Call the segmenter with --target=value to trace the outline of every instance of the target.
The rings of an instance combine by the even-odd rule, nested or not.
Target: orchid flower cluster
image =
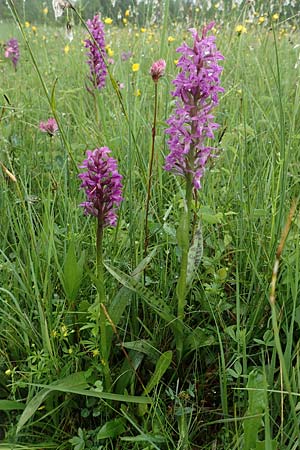
[[[165,131],[169,136],[168,144],[170,151],[165,160],[165,169],[186,178],[192,178],[193,187],[197,190],[201,188],[201,178],[204,172],[206,162],[214,149],[206,144],[206,138],[214,138],[214,132],[219,126],[214,120],[213,109],[218,103],[218,94],[225,91],[220,85],[220,75],[223,68],[218,65],[218,61],[224,59],[221,53],[216,49],[215,36],[207,36],[207,32],[213,28],[214,22],[203,28],[201,37],[194,28],[190,30],[194,40],[192,48],[185,43],[176,50],[182,54],[177,65],[181,70],[173,82],[175,89],[171,95],[176,98],[176,105],[174,113],[167,121],[169,128]]]
[[[118,172],[117,161],[108,155],[112,152],[108,147],[101,147],[92,151],[88,150],[86,154],[87,156],[80,167],[86,169],[86,172],[80,173],[79,177],[82,181],[81,188],[85,190],[87,200],[80,205],[84,208],[86,214],[90,214],[97,217],[99,222],[104,226],[116,226],[117,218],[115,208],[119,207],[122,200],[122,177]]]
[[[90,74],[89,78],[94,88],[100,90],[105,86],[106,78],[108,72],[104,58],[106,54],[105,45],[104,23],[101,20],[99,15],[95,15],[93,19],[87,21],[87,26],[91,35],[91,38],[85,40],[84,43],[85,46],[88,50],[87,57],[88,55],[88,64],[90,68]]]
[[[19,47],[18,40],[15,38],[11,38],[13,39],[8,40],[5,45],[5,51],[4,56],[12,61],[15,71],[17,69],[17,65],[20,57]]]

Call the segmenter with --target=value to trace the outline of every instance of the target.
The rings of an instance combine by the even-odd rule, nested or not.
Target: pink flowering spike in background
[[[111,151],[108,147],[101,147],[92,151],[88,150],[86,158],[80,167],[88,170],[78,175],[82,182],[81,187],[85,192],[87,197],[87,201],[83,202],[80,206],[84,207],[85,213],[96,216],[103,226],[115,226],[117,219],[115,208],[119,207],[122,200],[122,177],[118,172],[117,161],[109,155]]]
[[[85,46],[88,50],[87,54],[88,58],[88,64],[90,68],[90,74],[89,78],[94,88],[100,90],[105,86],[107,73],[108,73],[106,65],[104,58],[106,54],[105,48],[105,44],[104,25],[99,16],[100,15],[95,15],[93,19],[87,21],[87,26],[90,32],[92,37],[85,40]]]
[[[4,56],[12,61],[15,70],[17,70],[17,66],[20,56],[18,40],[15,38],[11,38],[13,39],[8,40],[5,45],[5,51]]]
[[[52,137],[58,132],[58,125],[55,119],[54,118],[50,118],[45,122],[40,122],[39,127],[40,130],[45,133]]]
[[[218,94],[225,91],[220,85],[220,75],[223,68],[218,65],[218,61],[224,59],[223,55],[216,48],[214,35],[207,36],[207,32],[213,28],[213,22],[203,28],[201,38],[195,29],[190,29],[193,39],[193,44],[190,48],[185,42],[176,51],[182,54],[177,65],[181,70],[173,82],[175,89],[171,95],[176,98],[176,106],[173,115],[167,120],[168,128],[166,132],[169,136],[168,144],[170,151],[165,160],[165,169],[183,177],[192,177],[193,186],[197,190],[201,188],[201,181],[205,168],[206,163],[214,148],[206,144],[207,138],[214,139],[214,132],[219,126],[214,120],[213,109],[218,103]]]
[[[164,75],[166,66],[166,61],[162,59],[160,59],[152,64],[150,71],[153,81],[157,83],[160,78]]]

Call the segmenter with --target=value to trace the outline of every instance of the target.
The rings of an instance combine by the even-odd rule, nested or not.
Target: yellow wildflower
[[[265,17],[264,16],[260,16],[258,20],[258,24],[261,24],[265,22]]]
[[[30,27],[30,22],[28,21],[25,22],[25,27],[28,28]]]
[[[125,17],[129,17],[130,15],[130,11],[128,8],[125,12]]]
[[[135,72],[139,71],[140,67],[140,64],[139,63],[136,63],[132,64],[132,71]]]
[[[220,7],[220,3],[218,3],[214,5],[214,8],[217,9]]]
[[[43,10],[43,14],[46,15],[48,14],[48,7],[45,7]]]
[[[109,47],[107,50],[107,54],[110,58],[111,57],[114,55],[114,51]]]
[[[143,28],[143,27],[139,30],[143,33],[147,32],[146,31],[146,28]]]
[[[277,13],[273,14],[272,19],[273,21],[277,21],[279,19],[279,15],[280,14]]]
[[[141,93],[140,89],[136,89],[135,93],[133,94],[137,97],[141,96]]]
[[[108,25],[112,24],[113,20],[111,18],[107,17],[104,21],[104,23]]]
[[[245,26],[243,25],[238,25],[235,27],[235,31],[240,34],[245,33],[247,33],[247,30]]]
[[[65,45],[64,49],[64,53],[67,54],[68,54],[70,50],[70,46],[68,45],[69,44]]]
[[[176,40],[175,39],[175,38],[171,36],[168,37],[168,42],[170,43]]]
[[[31,28],[34,34],[37,32],[37,27],[33,25]]]
[[[126,18],[123,18],[123,23],[126,25],[128,21]]]
[[[179,60],[177,59],[175,59],[174,62],[175,65],[177,65]]]
[[[7,376],[10,376],[12,373],[11,369],[7,369],[5,372],[6,377]]]
[[[68,335],[68,331],[66,325],[62,325],[61,328],[61,330],[63,337],[67,337]]]

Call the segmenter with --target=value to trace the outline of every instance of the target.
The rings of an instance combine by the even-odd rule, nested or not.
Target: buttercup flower
[[[152,64],[150,71],[153,81],[157,83],[160,77],[161,78],[164,74],[166,66],[166,61],[162,59],[160,59]]]
[[[122,177],[118,172],[117,161],[108,155],[112,152],[108,147],[101,147],[92,151],[88,150],[86,153],[87,157],[79,168],[87,169],[86,172],[79,174],[79,177],[82,181],[80,188],[84,189],[88,200],[79,205],[84,208],[86,214],[90,214],[97,217],[99,222],[104,226],[115,226],[117,221],[116,209],[120,204],[122,200]]]
[[[136,63],[132,64],[132,71],[135,72],[139,71],[140,67],[140,64],[139,63]]]
[[[105,85],[107,73],[107,69],[106,64],[104,58],[106,54],[105,46],[104,25],[100,19],[99,15],[95,15],[93,19],[87,21],[87,25],[93,39],[86,39],[84,42],[85,47],[88,49],[88,63],[90,67],[90,74],[89,78],[93,85],[95,89],[102,89]]]
[[[165,161],[165,170],[172,171],[176,174],[186,177],[192,176],[193,185],[196,190],[201,188],[200,180],[203,174],[206,162],[214,149],[205,143],[206,138],[214,138],[214,130],[220,126],[213,121],[212,109],[218,104],[218,93],[225,91],[220,85],[220,75],[223,69],[218,64],[218,60],[225,59],[216,48],[214,36],[207,36],[207,32],[213,28],[214,22],[203,28],[201,38],[195,29],[190,30],[194,40],[192,48],[185,43],[176,50],[182,54],[177,65],[181,70],[173,82],[175,89],[172,94],[176,99],[175,113],[166,121],[169,126],[166,132],[169,136],[168,144],[170,152]]]
[[[54,118],[50,118],[45,122],[40,122],[39,127],[40,130],[45,133],[52,137],[58,132],[58,126],[56,121]]]
[[[247,30],[245,26],[243,25],[237,25],[235,28],[235,30],[238,34],[247,33]]]
[[[5,51],[4,56],[12,61],[13,64],[15,69],[16,70],[20,55],[19,49],[18,40],[14,38],[13,38],[9,40],[8,40],[5,45]]]

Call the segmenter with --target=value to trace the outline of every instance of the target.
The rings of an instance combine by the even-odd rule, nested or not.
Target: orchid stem
[[[103,232],[104,228],[102,219],[98,217],[96,248],[97,248],[96,255],[97,282],[98,296],[98,304],[99,308],[98,312],[98,316],[101,339],[100,344],[101,353],[105,383],[105,388],[108,393],[111,389],[111,378],[109,365],[107,351],[108,346],[107,345],[106,318],[101,304],[106,305],[106,297],[104,283],[104,277],[103,254]]]

